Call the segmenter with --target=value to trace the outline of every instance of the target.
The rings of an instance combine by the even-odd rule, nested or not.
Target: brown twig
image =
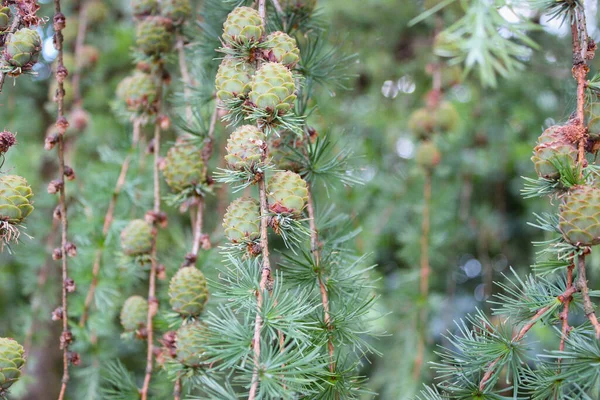
[[[62,331],[60,339],[60,346],[63,351],[63,374],[61,382],[61,387],[58,399],[63,400],[65,396],[67,387],[69,380],[69,345],[72,340],[72,335],[68,326],[68,304],[67,300],[68,290],[67,286],[68,274],[67,252],[68,236],[67,203],[66,205],[65,178],[64,135],[68,126],[68,122],[64,116],[64,80],[68,74],[63,62],[63,39],[62,30],[65,26],[65,18],[61,11],[61,4],[60,0],[54,0],[55,11],[54,20],[55,35],[54,36],[54,44],[58,52],[57,59],[56,78],[58,85],[56,100],[58,105],[56,125],[58,130],[58,137],[57,148],[59,168],[59,178],[63,183],[58,185],[59,197],[59,204],[61,224],[61,237],[62,285]]]
[[[153,371],[153,355],[154,346],[153,339],[154,335],[153,326],[153,318],[157,311],[158,305],[156,297],[156,277],[158,264],[157,255],[157,246],[158,224],[154,223],[153,236],[151,255],[151,265],[149,277],[148,302],[149,306],[148,310],[146,327],[147,331],[147,355],[145,375],[143,386],[141,392],[141,400],[147,400],[149,387]],[[154,192],[154,202],[153,211],[156,217],[159,215],[161,202],[160,195],[160,177],[159,172],[160,150],[160,127],[158,123],[155,125],[154,138],[154,161],[153,170]]]
[[[514,343],[522,340],[527,333],[554,305],[551,304],[539,309],[518,332],[517,334],[513,336],[511,341]],[[486,369],[486,371],[481,380],[479,386],[479,390],[483,391],[486,385],[494,375],[497,364],[502,360],[502,356],[500,356],[490,363]],[[560,295],[556,297],[559,302],[564,304],[573,294],[581,289],[577,285],[573,285]]]
[[[139,119],[133,120],[133,127],[132,144],[129,153],[123,161],[119,175],[105,215],[102,233],[102,244],[105,241],[114,219],[114,212],[118,198],[126,182],[127,174],[133,154],[138,144],[141,132],[141,123]],[[98,278],[101,266],[101,261],[103,249],[102,246],[96,251],[92,271],[92,281],[85,300],[83,309],[79,324],[82,328],[86,324],[89,314],[89,310],[94,297],[95,292],[98,282]]]
[[[263,294],[264,290],[272,290],[272,282],[271,267],[270,263],[267,231],[268,225],[268,209],[266,185],[264,174],[258,183],[259,187],[260,207],[261,222],[260,227],[260,243],[262,255],[262,264],[260,284],[257,294],[257,309],[254,332],[252,343],[254,354],[254,368],[251,386],[249,394],[248,400],[255,400],[259,381],[258,377],[260,365],[260,355],[261,351],[260,340],[260,334],[262,327],[262,322],[261,311],[263,300]]]
[[[569,296],[564,303],[563,310],[558,317],[562,320],[561,337],[559,348],[560,351],[564,351],[565,347],[565,342],[568,335],[571,329],[568,323],[569,309],[570,303],[573,297]],[[568,289],[573,286],[573,276],[574,264],[568,265],[567,274],[567,283],[566,288]],[[560,366],[562,359],[559,357],[558,362],[559,369],[558,371],[560,374]]]
[[[263,24],[266,28],[266,0],[258,0],[258,8],[259,14],[263,22]]]
[[[577,285],[581,291],[583,303],[583,309],[586,316],[590,321],[595,330],[597,338],[600,338],[600,324],[597,319],[594,306],[590,298],[588,289],[586,273],[585,254],[582,254],[577,257],[577,271],[578,275],[577,280]]]

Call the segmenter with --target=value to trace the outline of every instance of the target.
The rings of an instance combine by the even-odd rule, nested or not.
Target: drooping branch
[[[543,316],[552,308],[553,304],[550,304],[539,309],[521,328],[511,339],[513,343],[521,341],[536,323],[540,321]],[[479,390],[483,391],[496,372],[496,368],[503,356],[501,355],[489,364],[479,384]],[[571,298],[573,294],[582,290],[578,285],[572,285],[571,287],[566,289],[561,295],[557,296],[557,301],[563,304]]]
[[[268,231],[268,209],[266,185],[264,173],[259,182],[260,212],[261,219],[260,226],[260,242],[262,257],[262,264],[259,290],[257,293],[257,311],[255,321],[254,333],[252,342],[254,357],[254,370],[248,400],[255,400],[259,382],[259,374],[261,347],[260,343],[262,324],[261,310],[263,302],[263,294],[265,290],[271,290],[273,286],[273,281],[269,256]]]
[[[160,141],[161,135],[159,123],[156,123],[154,133],[154,157],[153,166],[154,200],[153,213],[154,220],[152,245],[151,256],[151,266],[149,276],[148,301],[148,310],[146,326],[147,332],[147,352],[145,376],[143,386],[141,392],[141,400],[148,400],[148,393],[153,371],[154,344],[153,342],[154,338],[153,319],[158,309],[158,301],[156,297],[156,283],[158,264],[157,254],[158,218],[161,211],[160,207],[161,203],[160,192],[160,174],[159,170],[160,158]]]
[[[75,247],[68,242],[68,226],[65,184],[65,144],[64,136],[69,125],[64,115],[64,98],[65,94],[64,81],[68,74],[63,62],[63,38],[62,31],[66,25],[66,19],[61,10],[61,0],[54,0],[55,12],[53,19],[54,31],[54,44],[57,51],[57,64],[55,76],[58,84],[56,99],[58,105],[56,127],[58,132],[57,147],[59,171],[59,179],[55,182],[54,187],[58,191],[61,226],[61,237],[60,258],[62,262],[62,303],[61,307],[62,329],[60,340],[60,346],[63,352],[63,372],[58,400],[64,400],[68,383],[70,378],[69,373],[70,354],[69,346],[73,339],[68,324],[68,306],[67,295],[74,290],[74,285],[69,281],[67,257],[75,254]]]

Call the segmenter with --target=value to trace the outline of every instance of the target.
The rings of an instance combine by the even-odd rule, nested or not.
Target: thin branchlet
[[[62,255],[61,259],[62,265],[62,331],[60,340],[60,344],[63,354],[63,373],[61,381],[61,387],[58,399],[63,400],[65,397],[68,383],[70,378],[69,371],[69,346],[72,341],[72,335],[69,329],[68,322],[68,303],[67,299],[68,291],[67,285],[68,273],[67,253],[68,233],[67,204],[66,199],[65,184],[59,185],[59,201],[61,224],[61,247]],[[57,148],[60,180],[65,182],[65,159],[64,136],[68,123],[64,115],[64,99],[65,91],[63,82],[68,73],[63,63],[63,39],[62,30],[65,25],[65,18],[61,11],[61,0],[55,0],[54,29],[55,27],[54,44],[57,50],[57,64],[55,76],[57,81],[58,86],[56,98],[57,102],[57,119],[58,139]]]

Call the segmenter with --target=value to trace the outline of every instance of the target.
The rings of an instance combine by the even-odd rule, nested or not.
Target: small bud
[[[69,362],[73,365],[77,366],[80,364],[81,360],[80,361],[80,356],[77,352],[73,352],[69,351],[67,355],[68,359]]]
[[[64,171],[64,176],[65,176],[67,180],[71,181],[75,179],[75,174],[73,169],[69,166],[65,166]]]
[[[67,120],[64,116],[60,116],[57,120],[55,125],[57,129],[59,135],[64,135],[66,132],[69,126],[69,124]]]
[[[60,12],[54,15],[53,22],[54,29],[55,31],[59,31],[63,30],[66,26],[66,18],[64,14]]]
[[[53,212],[53,218],[57,220],[59,220],[63,217],[62,216],[61,206],[60,205],[56,207]]]
[[[149,224],[156,225],[160,226],[162,228],[166,228],[168,225],[168,221],[167,214],[164,212],[160,212],[148,211],[145,215],[145,221],[149,223]]]
[[[159,280],[165,280],[167,277],[166,272],[166,268],[163,264],[159,264],[157,267],[157,276]]]
[[[55,194],[59,192],[63,187],[64,186],[64,182],[60,179],[55,179],[50,182],[47,190],[49,194]]]
[[[155,149],[154,140],[153,138],[148,144],[146,149],[146,153],[149,154],[153,154]]]
[[[55,248],[52,253],[52,256],[53,260],[58,260],[62,259],[63,255],[63,253],[61,249],[59,248]]]
[[[176,332],[174,331],[168,331],[163,335],[161,340],[160,341],[163,345],[168,351],[171,358],[175,358],[176,356]]]
[[[45,138],[45,144],[44,146],[45,150],[52,150],[58,142],[58,136],[56,133],[50,135]]]
[[[170,118],[166,115],[163,114],[163,115],[158,116],[157,121],[161,129],[161,130],[165,131],[169,129],[170,129],[171,123]]]
[[[53,321],[57,321],[62,320],[64,315],[62,307],[58,307],[52,312],[51,317]]]
[[[68,293],[72,293],[75,292],[76,288],[76,286],[75,281],[71,278],[66,278],[64,282],[66,290]]]
[[[61,65],[57,68],[56,73],[56,77],[58,82],[61,83],[66,79],[68,75],[68,71],[64,65]],[[65,93],[64,87],[63,90],[62,96],[64,97]]]
[[[143,340],[147,338],[148,334],[147,328],[143,327],[144,328],[140,328],[137,330],[135,332],[137,338]]]
[[[312,142],[314,142],[318,136],[318,134],[316,130],[312,127],[309,127],[308,130],[308,134],[311,141]]]
[[[75,257],[77,254],[77,248],[75,244],[71,242],[67,242],[65,245],[65,250],[66,254],[70,257]]]
[[[185,267],[189,267],[195,265],[197,260],[197,256],[196,255],[192,253],[189,253],[185,255],[184,261],[181,266],[182,268]]]
[[[72,343],[74,338],[72,333],[69,331],[64,331],[66,332],[62,332],[60,339],[60,348],[63,349],[68,346],[71,342]]]
[[[8,131],[4,131],[0,132],[0,153],[6,153],[9,149],[11,147],[16,144],[16,139],[14,134]]]

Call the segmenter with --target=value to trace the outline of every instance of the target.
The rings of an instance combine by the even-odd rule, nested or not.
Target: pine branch
[[[62,314],[62,331],[60,339],[60,347],[63,353],[63,373],[61,381],[61,387],[58,399],[62,400],[65,398],[67,386],[70,378],[69,371],[69,365],[71,358],[69,347],[74,337],[69,329],[68,304],[67,297],[69,292],[73,291],[69,282],[67,257],[75,255],[74,245],[68,242],[68,230],[67,207],[65,187],[65,160],[64,137],[69,123],[64,116],[64,98],[65,94],[64,83],[68,73],[63,63],[63,36],[62,31],[66,24],[66,19],[61,10],[61,0],[54,0],[54,12],[53,23],[55,32],[54,39],[54,44],[58,52],[56,72],[55,76],[58,86],[56,99],[58,105],[56,125],[58,132],[57,148],[59,168],[58,190],[61,221],[61,244],[60,251],[62,263]]]
[[[157,253],[158,217],[161,212],[160,183],[159,167],[160,159],[160,126],[156,122],[154,132],[154,156],[153,169],[154,191],[154,204],[153,208],[154,218],[153,235],[151,255],[151,266],[149,276],[148,301],[148,310],[146,327],[147,331],[147,349],[146,366],[144,382],[141,391],[141,400],[147,400],[153,369],[154,332],[153,325],[153,319],[158,309],[158,301],[156,297],[156,279],[158,264]],[[159,94],[156,98],[160,98],[161,89],[159,84]],[[160,75],[156,78],[160,79]]]
[[[520,328],[517,334],[513,336],[511,342],[515,343],[520,342],[534,325],[542,319],[552,307],[552,305],[547,305],[547,306],[540,308],[532,318]],[[484,374],[479,383],[479,390],[483,391],[492,378],[498,372],[496,371],[498,364],[501,362],[503,355],[494,360],[488,365]],[[559,303],[564,304],[576,292],[582,290],[576,286],[572,286],[556,298]]]
[[[260,211],[261,218],[260,225],[260,241],[262,260],[261,274],[259,288],[257,292],[257,312],[255,320],[254,335],[252,343],[254,352],[254,369],[251,387],[250,388],[248,400],[253,400],[256,398],[259,381],[259,374],[261,350],[261,339],[262,319],[260,312],[263,302],[263,298],[265,290],[271,291],[273,284],[273,279],[271,275],[271,268],[269,256],[268,230],[268,210],[266,184],[264,173],[258,183],[259,187]]]

